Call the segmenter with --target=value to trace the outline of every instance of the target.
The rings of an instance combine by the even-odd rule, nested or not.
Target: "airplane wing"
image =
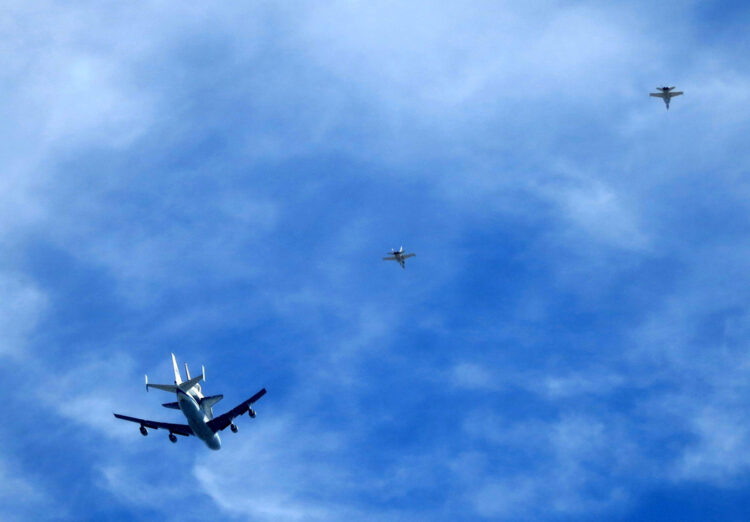
[[[250,406],[266,394],[266,389],[263,388],[250,398],[227,412],[211,420],[206,424],[215,432],[222,430],[229,426],[234,418],[243,414],[249,410]]]
[[[394,256],[389,256],[391,257],[384,257],[383,260],[396,260],[398,259]]]
[[[683,93],[683,91],[677,91],[675,92],[670,92],[670,96],[672,97],[682,95]]]
[[[406,259],[412,257],[413,257],[417,254],[411,253],[407,254],[404,254],[402,257],[402,259]]]
[[[115,417],[124,420],[140,424],[142,426],[153,429],[165,429],[172,433],[185,436],[189,436],[194,434],[192,430],[188,425],[159,422],[136,418],[118,414],[114,414]]]
[[[666,96],[662,93],[649,93],[650,96],[655,97],[663,98]]]

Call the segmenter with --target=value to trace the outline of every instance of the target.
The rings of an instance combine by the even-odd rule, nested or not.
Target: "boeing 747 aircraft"
[[[221,441],[218,432],[228,427],[235,433],[239,430],[232,420],[247,412],[251,418],[256,418],[256,413],[250,406],[266,393],[266,388],[261,389],[253,396],[227,412],[217,417],[213,417],[213,407],[224,395],[203,396],[200,384],[201,380],[205,381],[205,371],[203,367],[201,375],[191,379],[187,363],[185,363],[186,381],[182,380],[174,353],[172,358],[175,381],[174,385],[150,384],[146,375],[146,389],[155,388],[176,394],[177,401],[162,404],[167,408],[181,410],[187,420],[188,424],[176,424],[146,420],[118,414],[113,414],[117,418],[140,424],[140,432],[145,437],[148,433],[147,428],[154,429],[166,429],[169,433],[169,440],[174,443],[178,442],[176,435],[187,436],[194,435],[203,441],[210,449],[217,450],[221,449]]]

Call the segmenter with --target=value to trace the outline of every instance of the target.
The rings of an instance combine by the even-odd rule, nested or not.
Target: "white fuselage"
[[[669,109],[670,101],[670,100],[672,96],[669,91],[663,91],[664,96],[663,99],[666,105],[666,108]]]
[[[217,450],[221,449],[221,441],[219,435],[210,428],[207,423],[212,417],[210,407],[205,411],[189,391],[187,393],[178,389],[177,394],[177,398],[179,406],[195,436],[202,440],[210,449]]]

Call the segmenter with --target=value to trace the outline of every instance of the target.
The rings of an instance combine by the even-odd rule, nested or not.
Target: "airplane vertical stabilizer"
[[[213,409],[214,405],[222,399],[223,395],[219,395],[209,396],[201,399],[200,402],[201,407],[210,419],[214,419]]]
[[[175,384],[181,384],[182,380],[177,362],[174,353],[171,354],[172,359],[174,372],[175,380]]]

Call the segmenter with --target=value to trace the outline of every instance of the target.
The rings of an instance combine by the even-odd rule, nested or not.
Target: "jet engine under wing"
[[[266,389],[263,388],[250,398],[227,412],[211,420],[206,424],[215,432],[223,430],[231,424],[233,419],[247,412],[250,406],[266,394]]]
[[[117,418],[140,424],[142,426],[153,429],[165,429],[172,433],[185,436],[195,435],[189,425],[181,424],[177,424],[160,422],[141,419],[118,414],[113,414]]]

